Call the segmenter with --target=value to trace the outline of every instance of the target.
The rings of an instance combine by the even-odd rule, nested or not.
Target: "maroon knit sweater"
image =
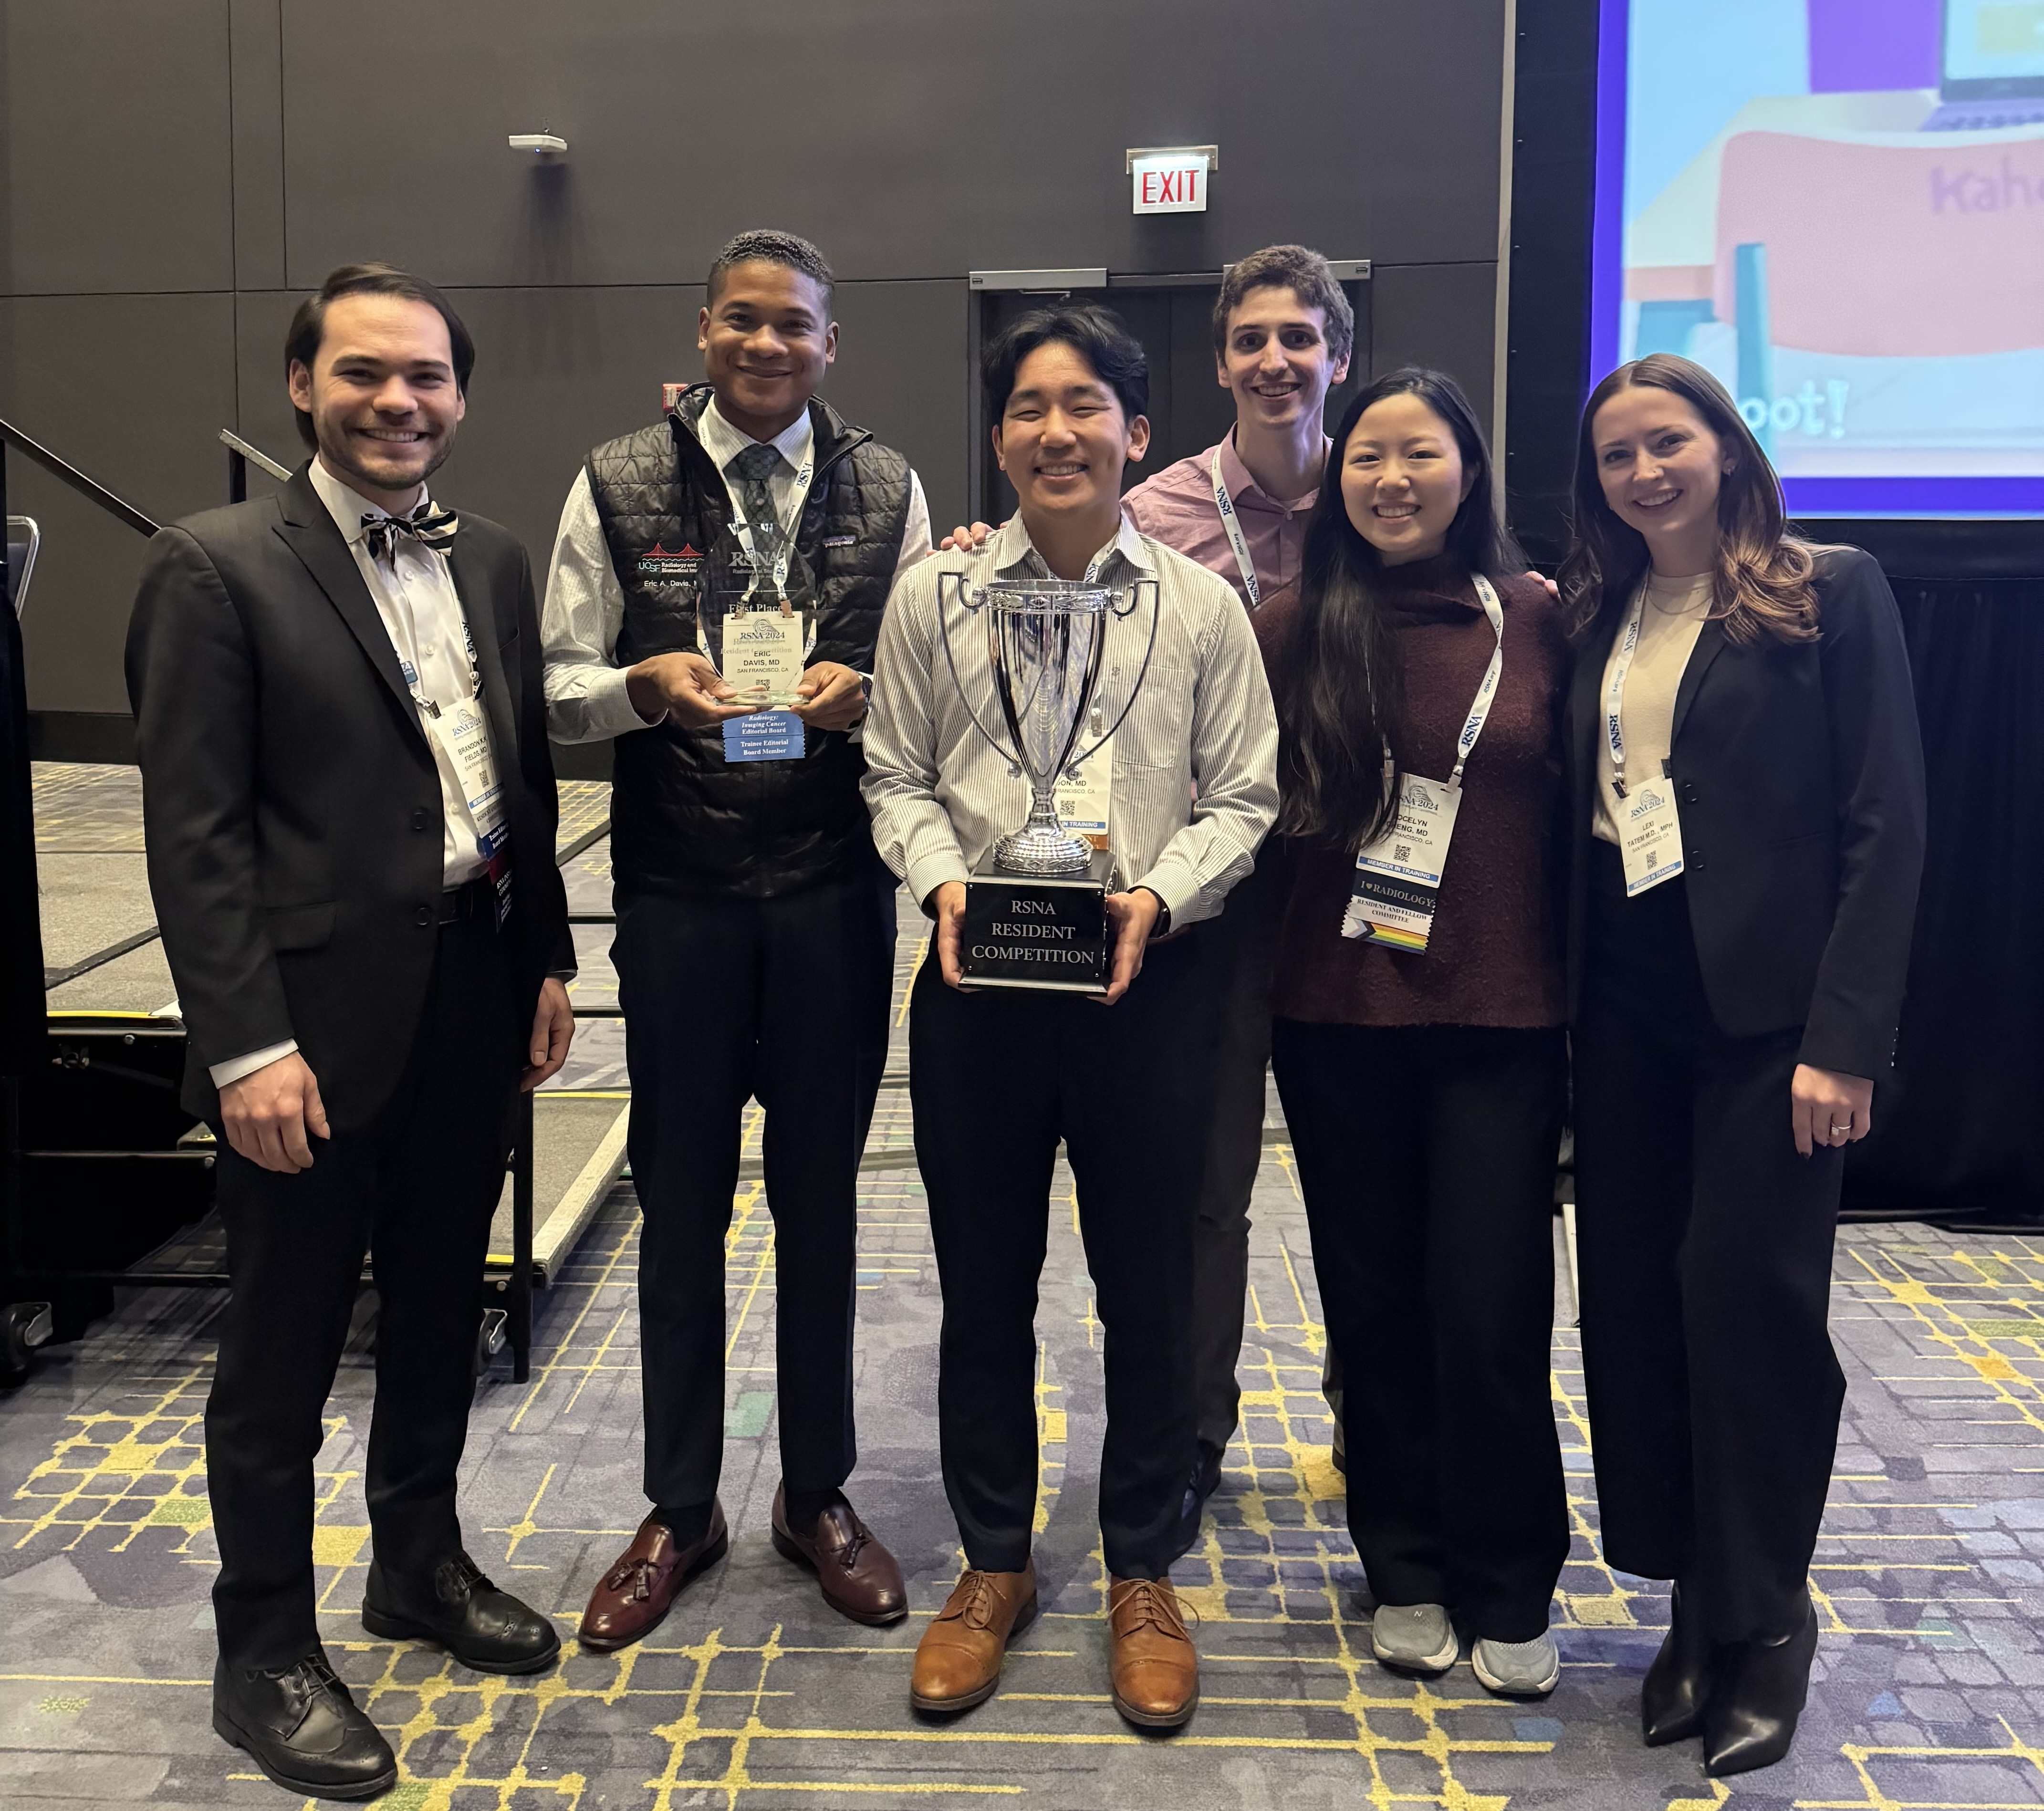
[[[1562,712],[1571,660],[1556,604],[1536,581],[1519,576],[1495,582],[1505,613],[1504,673],[1489,720],[1464,773],[1464,790],[1427,953],[1412,954],[1341,936],[1354,872],[1353,858],[1315,845],[1292,842],[1273,851],[1288,869],[1289,890],[1272,1003],[1276,1015],[1311,1022],[1383,1026],[1438,1024],[1527,1028],[1558,1026],[1566,1019],[1558,877],[1562,856]],[[1454,746],[1496,643],[1467,574],[1445,556],[1386,569],[1383,580],[1395,593],[1406,675],[1407,727],[1393,749],[1401,770],[1444,781],[1453,769]],[[1300,617],[1295,589],[1273,595],[1253,618],[1282,723],[1286,673]]]

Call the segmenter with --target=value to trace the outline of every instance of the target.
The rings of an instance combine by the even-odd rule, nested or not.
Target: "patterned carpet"
[[[1465,1665],[1426,1685],[1393,1677],[1371,1663],[1317,1382],[1324,1345],[1304,1226],[1274,1102],[1257,1203],[1244,1419],[1203,1539],[1175,1575],[1201,1617],[1204,1701],[1186,1732],[1166,1739],[1134,1733],[1107,1702],[1102,1567],[1093,1506],[1102,1412],[1097,1323],[1062,1171],[1043,1294],[1038,1404],[1044,1464],[1037,1549],[1047,1614],[1017,1643],[999,1697],[953,1726],[918,1719],[905,1702],[909,1653],[958,1566],[955,1535],[936,1474],[936,1276],[908,1141],[906,1090],[884,1093],[861,1203],[860,1464],[851,1494],[909,1571],[916,1614],[895,1630],[867,1631],[836,1617],[766,1539],[774,1482],[773,1222],[756,1179],[738,1195],[728,1245],[730,1352],[724,1499],[735,1528],[730,1559],[694,1585],[652,1640],[615,1656],[578,1654],[540,1679],[486,1680],[429,1650],[367,1640],[355,1617],[369,1552],[360,1475],[371,1378],[368,1301],[329,1407],[315,1545],[328,1651],[401,1752],[398,1807],[909,1808],[1002,1802],[1055,1811],[1097,1808],[1435,1806],[1450,1811],[1808,1807],[1812,1811],[2002,1811],[2044,1798],[2044,1251],[2021,1239],[1944,1237],[1922,1227],[1850,1229],[1838,1242],[1833,1319],[1851,1391],[1816,1579],[1824,1635],[1804,1733],[1789,1763],[1727,1786],[1704,1780],[1694,1743],[1649,1752],[1636,1739],[1637,1684],[1666,1625],[1666,1594],[1601,1564],[1578,1362],[1562,1285],[1554,1399],[1573,1484],[1577,1542],[1555,1609],[1564,1682],[1545,1703],[1515,1705],[1485,1695]],[[0,1408],[0,1805],[209,1806],[286,1803],[209,1728],[212,1545],[201,1437],[217,1296],[137,1293],[81,1342],[46,1352],[32,1380]],[[516,1387],[502,1364],[479,1388],[464,1476],[463,1516],[478,1560],[571,1631],[588,1589],[640,1516],[635,1208],[621,1182],[559,1283],[540,1298],[532,1379]],[[920,920],[905,916],[897,959],[904,981],[921,956]]]

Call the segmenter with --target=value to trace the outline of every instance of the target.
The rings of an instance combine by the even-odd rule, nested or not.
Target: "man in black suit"
[[[233,1282],[206,1418],[209,1492],[221,1552],[213,1725],[282,1786],[325,1798],[372,1798],[396,1780],[392,1750],[328,1667],[317,1627],[312,1560],[313,1464],[366,1250],[373,1253],[379,1308],[376,1400],[365,1478],[375,1545],[362,1618],[374,1635],[434,1641],[478,1671],[527,1673],[551,1663],[559,1647],[551,1623],[484,1579],[465,1553],[454,1507],[489,1224],[501,1191],[514,1095],[555,1073],[568,1052],[573,949],[553,848],[557,805],[546,741],[535,599],[524,551],[503,528],[430,505],[425,484],[451,450],[474,354],[467,330],[432,286],[384,265],[337,269],[291,324],[286,368],[302,434],[315,453],[277,497],[190,516],[154,539],[127,642],[126,676],[137,723],[152,889],[190,1040],[185,1101],[225,1135],[217,1188]]]

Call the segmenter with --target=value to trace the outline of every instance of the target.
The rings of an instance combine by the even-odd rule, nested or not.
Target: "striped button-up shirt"
[[[1218,915],[1228,890],[1246,876],[1277,812],[1276,719],[1250,620],[1228,585],[1193,562],[1145,537],[1124,517],[1116,539],[1095,562],[1101,583],[1124,591],[1149,577],[1128,616],[1108,620],[1101,689],[1104,727],[1111,726],[1138,679],[1155,618],[1155,642],[1147,675],[1112,742],[1108,836],[1119,888],[1148,887],[1168,904],[1175,927]],[[964,570],[978,583],[995,576],[1045,578],[1048,573],[1018,514],[977,554],[939,552],[897,579],[880,636],[871,711],[866,723],[865,791],[879,853],[920,903],[944,882],[966,880],[999,838],[1021,827],[1029,811],[1030,787],[972,724],[960,687],[983,724],[1001,732],[983,619],[967,615],[951,595],[943,602],[955,683],[939,627],[939,574]]]

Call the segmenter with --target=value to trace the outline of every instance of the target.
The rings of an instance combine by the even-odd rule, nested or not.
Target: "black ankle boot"
[[[549,1621],[510,1594],[498,1590],[463,1553],[443,1561],[427,1579],[405,1579],[385,1571],[379,1562],[371,1561],[362,1610],[363,1625],[372,1634],[387,1640],[416,1639],[438,1644],[471,1670],[499,1675],[523,1675],[552,1666],[561,1648],[559,1636]]]
[[[1764,1767],[1784,1758],[1792,1744],[1800,1713],[1806,1701],[1808,1678],[1819,1637],[1813,1605],[1797,1632],[1777,1640],[1752,1640],[1727,1652],[1704,1718],[1704,1755],[1707,1773],[1716,1777]]]
[[[215,1667],[213,1727],[223,1739],[248,1753],[270,1779],[297,1794],[324,1799],[359,1800],[378,1797],[397,1783],[398,1765],[388,1743],[328,1668],[323,1650],[317,1649],[289,1666],[272,1671],[230,1667],[223,1658]]]
[[[1705,1633],[1701,1618],[1677,1582],[1670,1598],[1671,1627],[1642,1682],[1640,1702],[1642,1729],[1646,1744],[1652,1748],[1689,1739],[1701,1733],[1711,1686],[1714,1648]]]

